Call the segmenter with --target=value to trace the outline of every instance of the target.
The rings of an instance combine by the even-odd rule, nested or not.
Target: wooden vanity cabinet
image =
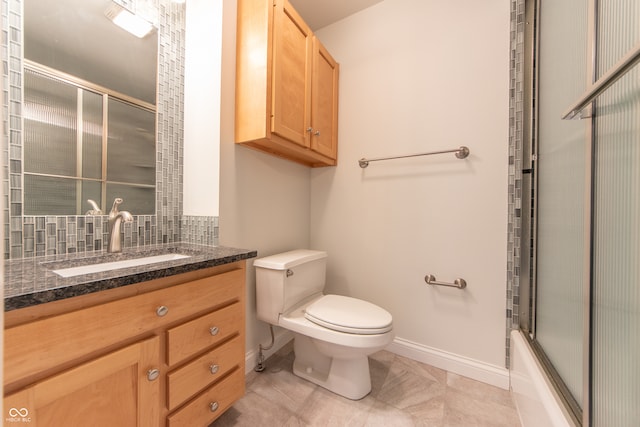
[[[313,167],[337,165],[338,76],[340,67],[287,0],[238,0],[236,82],[236,121],[235,136],[236,142],[272,154]]]
[[[159,379],[151,380],[151,370],[159,365],[159,339],[155,337],[128,346],[74,367],[38,382],[5,397],[4,406],[10,416],[17,415],[35,426],[54,426],[58,425],[106,427],[115,426],[157,426],[159,418]]]
[[[244,395],[245,349],[245,260],[230,264],[9,312],[5,317],[4,408],[17,416],[29,418],[31,425],[152,426],[207,426]]]

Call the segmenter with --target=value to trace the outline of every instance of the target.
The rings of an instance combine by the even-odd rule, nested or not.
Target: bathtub
[[[542,368],[534,355],[521,331],[514,329],[511,333],[510,348],[511,354],[510,387],[520,418],[523,427],[576,427],[572,419],[562,404],[559,397],[549,382]]]

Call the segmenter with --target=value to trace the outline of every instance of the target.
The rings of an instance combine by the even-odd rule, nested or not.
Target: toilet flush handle
[[[286,274],[287,277],[289,277],[293,275],[294,274],[293,270],[289,269],[287,269]]]

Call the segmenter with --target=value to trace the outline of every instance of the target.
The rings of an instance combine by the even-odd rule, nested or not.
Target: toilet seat
[[[304,310],[304,317],[311,322],[335,331],[356,334],[367,335],[382,334],[392,330],[392,315],[380,307],[366,301],[350,297],[335,295],[325,295],[312,303]]]

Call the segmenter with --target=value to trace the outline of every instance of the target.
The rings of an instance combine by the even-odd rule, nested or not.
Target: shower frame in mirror
[[[25,59],[24,65],[23,140],[24,166],[24,215],[82,215],[91,210],[94,215],[96,208],[89,204],[88,199],[98,202],[99,210],[106,213],[110,203],[116,197],[127,199],[127,209],[140,215],[149,215],[155,213],[155,105],[125,95]]]

